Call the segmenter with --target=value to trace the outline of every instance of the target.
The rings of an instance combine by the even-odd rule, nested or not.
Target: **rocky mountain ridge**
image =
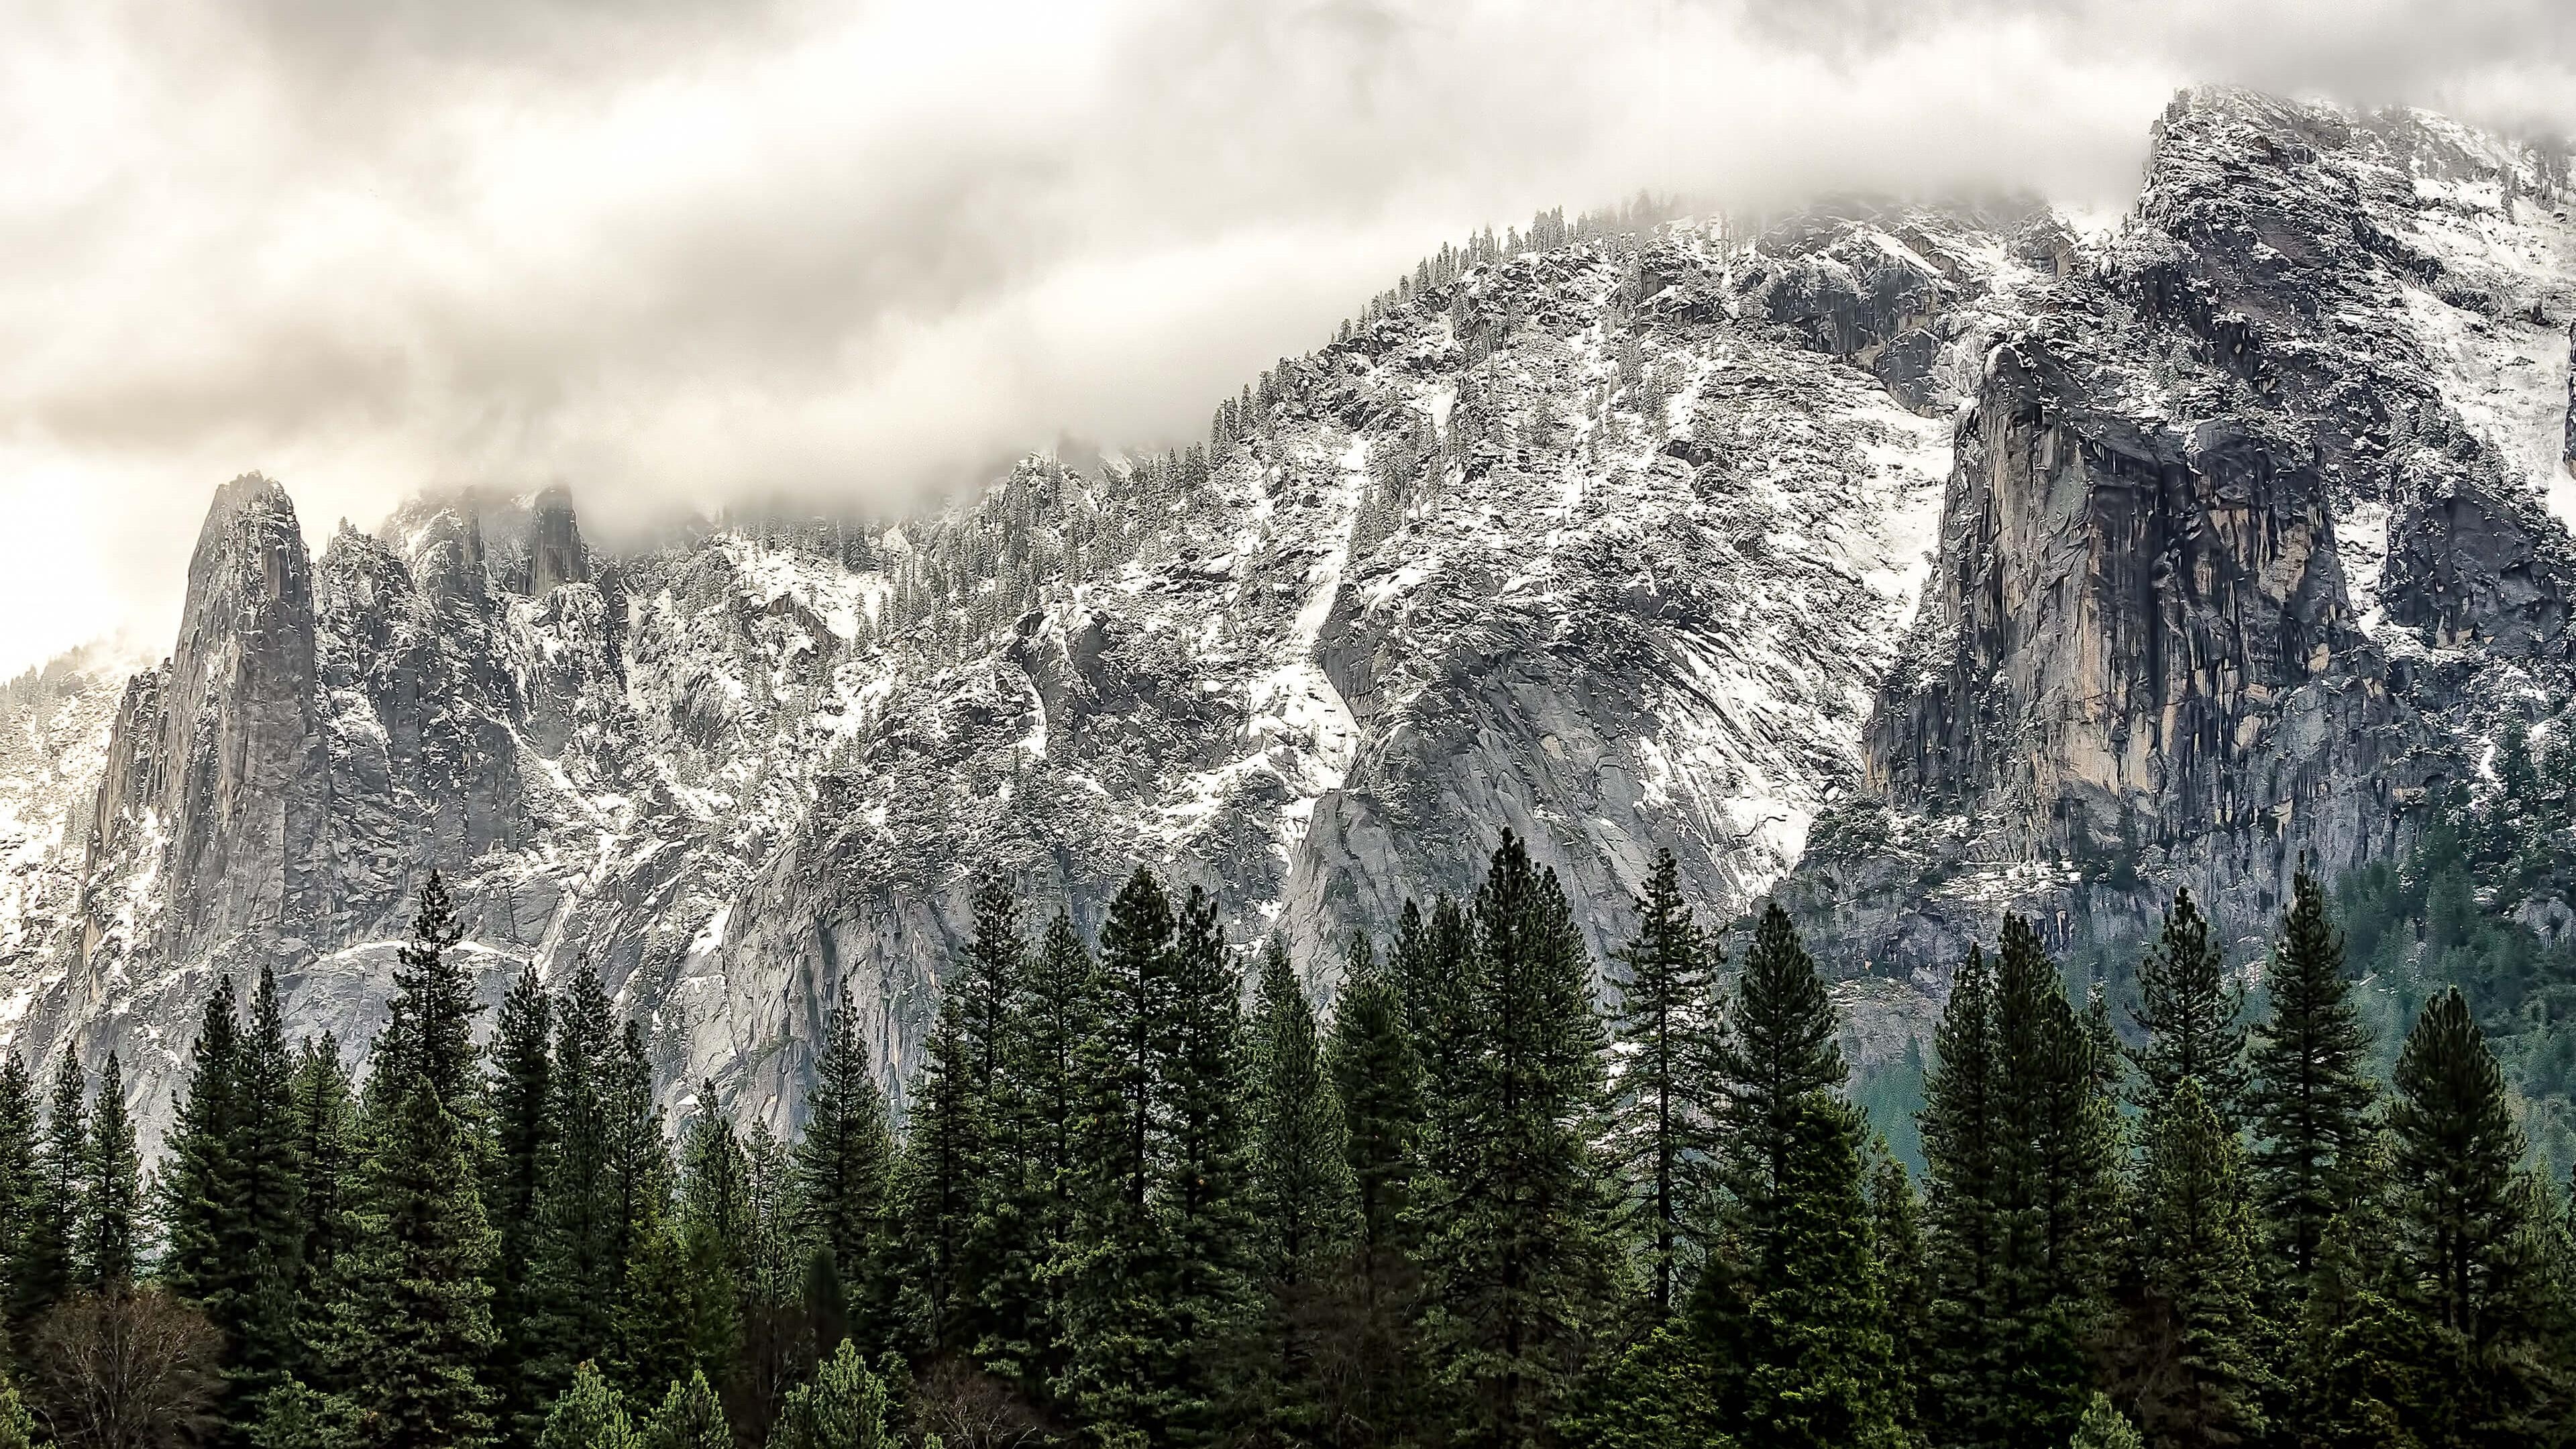
[[[285,489],[246,477],[216,495],[170,658],[130,679],[69,664],[2,701],[0,1008],[22,1053],[122,1054],[146,1130],[161,1127],[211,974],[276,966],[292,1012],[358,1050],[377,1023],[406,906],[433,865],[458,889],[490,997],[526,962],[555,979],[587,960],[648,1029],[664,1090],[790,1121],[830,1002],[848,990],[894,1084],[913,1062],[980,869],[1089,924],[1134,862],[1212,889],[1242,941],[1279,929],[1321,988],[1350,929],[1385,930],[1404,898],[1463,888],[1505,827],[1563,875],[1605,950],[1656,849],[1722,912],[1776,887],[1830,930],[1862,1068],[1896,1061],[1924,1034],[1958,947],[2007,907],[2036,910],[2062,940],[2091,918],[2136,919],[2177,882],[2211,893],[2240,932],[2268,913],[2299,850],[2334,868],[2397,849],[2425,793],[2470,779],[2500,711],[2545,715],[2566,689],[2576,252],[2563,160],[2413,112],[2372,117],[2215,90],[2180,96],[2159,124],[2139,205],[2115,231],[2091,235],[2039,203],[1831,202],[1755,233],[1720,221],[1564,228],[1422,271],[1329,347],[1276,368],[1204,457],[1026,463],[978,497],[892,527],[807,519],[701,527],[626,553],[590,545],[565,495],[427,497],[312,554]]]

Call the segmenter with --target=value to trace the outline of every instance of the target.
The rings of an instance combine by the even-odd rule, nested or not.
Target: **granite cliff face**
[[[2524,712],[2565,688],[2569,547],[2555,445],[2565,428],[2555,330],[2576,306],[2576,237],[2554,161],[2419,113],[2363,117],[2229,91],[2181,96],[2160,121],[2138,209],[2046,310],[1994,353],[1960,426],[1937,579],[1900,669],[1883,685],[1865,748],[1870,782],[1790,889],[1843,919],[1847,950],[1874,968],[1938,972],[2007,907],[2034,909],[2055,929],[2143,930],[2175,885],[2191,885],[2240,936],[2260,932],[2303,853],[2328,875],[2399,848],[2428,792],[2477,779],[2483,740],[2503,709]]]
[[[708,1084],[740,1113],[791,1122],[829,1004],[850,992],[893,1082],[912,1065],[982,869],[1089,926],[1134,863],[1210,888],[1244,942],[1277,929],[1327,990],[1347,931],[1386,928],[1405,898],[1464,888],[1506,827],[1568,881],[1597,947],[1628,929],[1624,901],[1661,848],[1722,912],[1777,887],[1835,929],[1856,1062],[1886,1067],[1924,1035],[1955,951],[2013,907],[2055,929],[2139,919],[2177,882],[2214,892],[2234,929],[2260,922],[2302,849],[2334,868],[2397,848],[2425,791],[2474,777],[2486,731],[2565,685],[2570,558],[2564,325],[2576,314],[2576,236],[2550,159],[2420,114],[2370,118],[2211,91],[2181,97],[2160,124],[2134,214],[2092,233],[2038,203],[1828,203],[1756,233],[1719,221],[1570,229],[1419,272],[1329,348],[1283,363],[1240,401],[1241,425],[1203,459],[1030,460],[977,497],[894,525],[805,518],[700,525],[625,551],[586,541],[567,495],[429,497],[310,553],[286,492],[254,477],[218,491],[169,660],[120,684],[100,665],[63,666],[0,703],[14,874],[0,893],[0,996],[22,1052],[123,1053],[146,1128],[158,1132],[211,975],[275,966],[295,1012],[358,1051],[381,1020],[394,940],[430,867],[457,887],[488,997],[526,962],[555,979],[587,960],[648,1029],[667,1093]]]

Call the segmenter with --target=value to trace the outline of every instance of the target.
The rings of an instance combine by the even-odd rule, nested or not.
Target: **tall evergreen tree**
[[[274,970],[263,964],[253,995],[249,1023],[241,1038],[236,1087],[241,1109],[230,1154],[240,1186],[232,1257],[239,1270],[241,1309],[232,1330],[236,1347],[235,1369],[244,1403],[276,1386],[292,1373],[303,1355],[297,1291],[305,1248],[307,1163],[299,1137],[296,1057],[288,1045],[282,1001]]]
[[[483,1159],[482,1200],[494,1234],[492,1317],[502,1350],[496,1355],[494,1379],[504,1422],[537,1421],[540,1410],[536,1389],[524,1371],[541,1350],[532,1331],[539,1318],[532,1279],[539,1234],[538,1212],[551,1103],[553,1006],[532,965],[523,968],[496,1015],[490,1050],[490,1150]]]
[[[1812,1095],[1840,1088],[1848,1073],[1836,1043],[1838,1024],[1825,985],[1787,913],[1774,901],[1765,908],[1727,1015],[1725,1035],[1712,1050],[1721,1175],[1757,1256],[1783,1202],[1790,1154]]]
[[[1149,1196],[1153,1184],[1157,1123],[1172,1112],[1157,1077],[1158,1050],[1171,1018],[1174,922],[1169,899],[1149,872],[1139,868],[1111,901],[1099,942],[1100,1028],[1086,1043],[1080,1070],[1098,1089],[1079,1128],[1081,1174],[1075,1230],[1058,1271],[1067,1282],[1067,1363],[1053,1391],[1103,1437],[1141,1433],[1150,1443],[1165,1438],[1176,1405],[1178,1318],[1167,1296],[1171,1285],[1169,1232]]]
[[[1076,1260],[1076,1211],[1083,1185],[1090,1180],[1086,1131],[1112,1116],[1113,1106],[1088,1066],[1103,1029],[1102,981],[1068,915],[1056,914],[1016,991],[997,1100],[1016,1148],[1012,1173],[991,1205],[991,1238],[1007,1247],[983,1293],[992,1333],[976,1347],[979,1358],[1032,1393],[1048,1393],[1066,1371],[1069,1337],[1066,1269]]]
[[[2265,1378],[2257,1355],[2264,1328],[2256,1308],[2255,1239],[2240,1142],[2207,1105],[2196,1078],[2186,1076],[2147,1119],[2145,1152],[2139,1167],[2139,1229],[2133,1247],[2144,1292],[2137,1328],[2148,1354],[2138,1376],[2137,1398],[2142,1425],[2159,1444],[2221,1446],[2259,1442],[2266,1426],[2260,1400]]]
[[[1935,1061],[1925,1080],[1925,1104],[1919,1119],[1927,1167],[1926,1236],[1928,1351],[1925,1355],[1927,1428],[1935,1444],[1982,1445],[1996,1416],[1997,1373],[1987,1315],[1997,1299],[1996,1277],[2003,1231],[1998,1160],[2003,1124],[1998,1116],[1991,968],[1981,949],[1971,946],[1955,977],[1935,1034]]]
[[[2139,1075],[2137,1104],[2146,1111],[2169,1099],[2186,1077],[2199,1081],[2206,1106],[2230,1127],[2242,1125],[2246,1082],[2246,1032],[2240,1021],[2242,996],[2226,983],[2222,951],[2187,890],[2180,890],[2157,939],[2138,967],[2139,1001],[2132,1018],[2146,1040],[2133,1056]]]
[[[2326,1226],[2351,1198],[2355,1171],[2369,1146],[2376,1087],[2366,1074],[2371,1039],[2353,1004],[2344,971],[2342,942],[2329,921],[2324,890],[2304,868],[2295,876],[2293,896],[2267,977],[2272,1012],[2255,1036],[2251,1060],[2254,1076],[2249,1096],[2256,1136],[2254,1189],[2276,1258],[2294,1282],[2302,1284],[2315,1269]]]
[[[1898,1449],[1907,1442],[1900,1425],[1893,1347],[1878,1290],[1859,1152],[1861,1122],[1858,1113],[1821,1090],[1792,1103],[1770,1215],[1752,1278],[1753,1360],[1745,1366],[1740,1442],[1819,1449]]]
[[[1922,1230],[1920,1200],[1907,1167],[1890,1152],[1883,1137],[1876,1141],[1869,1168],[1869,1201],[1872,1250],[1880,1299],[1891,1342],[1890,1373],[1896,1423],[1910,1435],[1919,1435],[1925,1418],[1923,1402],[1930,1347],[1930,1273]]]
[[[39,1200],[39,1113],[35,1088],[23,1062],[13,1050],[0,1060],[0,1273],[12,1274],[37,1217],[55,1215],[56,1204]]]
[[[2462,995],[2453,987],[2426,1004],[2400,1055],[2395,1074],[2396,1097],[2389,1114],[2398,1202],[2397,1258],[2405,1280],[2431,1322],[2481,1348],[2520,1328],[2515,1308],[2524,1301],[2523,1264],[2512,1249],[2521,1226],[2523,1200],[2516,1190],[2515,1170],[2526,1145],[2509,1106],[2501,1073]]]
[[[1167,1354],[1176,1371],[1168,1422],[1174,1443],[1211,1442],[1226,1429],[1227,1366],[1251,1309],[1251,1241],[1255,1235],[1247,1071],[1240,1011],[1242,976],[1219,923],[1214,899],[1195,885],[1186,894],[1175,922],[1165,1017],[1153,1034],[1153,1070],[1167,1114],[1152,1153],[1156,1199],[1167,1224],[1169,1253],[1163,1297],[1174,1318]]]
[[[495,1343],[489,1312],[492,1241],[476,1186],[476,1152],[465,1127],[409,1053],[402,1053],[368,1087],[363,1155],[353,1185],[355,1236],[343,1256],[337,1310],[338,1379],[374,1423],[369,1442],[381,1449],[436,1449],[484,1444],[493,1433],[492,1400],[484,1379]]]
[[[1620,1282],[1611,1197],[1592,1145],[1603,1106],[1605,1039],[1590,1000],[1586,953],[1554,874],[1535,867],[1517,837],[1505,835],[1472,906],[1474,953],[1464,1033],[1475,1054],[1460,1062],[1460,1098],[1451,1106],[1447,1195],[1434,1209],[1435,1233],[1427,1252],[1431,1282],[1430,1329],[1441,1350],[1439,1377],[1465,1400],[1467,1435],[1481,1442],[1515,1445],[1539,1440],[1616,1300]]]
[[[904,1262],[903,1314],[914,1342],[932,1356],[957,1353],[972,1347],[974,1329],[971,1298],[982,1286],[965,1280],[967,1243],[975,1231],[984,1116],[975,1085],[976,1047],[969,1034],[967,1006],[961,995],[953,994],[942,1001],[920,1071],[910,1092],[898,1186],[903,1237],[909,1246]]]
[[[741,1341],[741,1299],[750,1268],[756,1223],[748,1157],[729,1117],[722,1111],[712,1083],[704,1083],[698,1094],[698,1112],[684,1147],[678,1232],[689,1279],[690,1346],[696,1367],[724,1376]]]
[[[123,1078],[119,1056],[111,1051],[102,1070],[97,1097],[90,1113],[91,1129],[84,1162],[86,1180],[81,1194],[83,1238],[78,1258],[78,1282],[93,1292],[122,1293],[134,1284],[138,1263],[137,1210],[141,1200],[140,1161],[133,1124],[123,1099]]]
[[[1264,951],[1252,1032],[1252,1201],[1261,1247],[1258,1271],[1269,1293],[1270,1341],[1277,1346],[1270,1370],[1277,1387],[1271,1396],[1282,1428],[1299,1437],[1311,1434],[1323,1415],[1318,1373],[1320,1320],[1312,1304],[1343,1259],[1357,1224],[1342,1110],[1325,1063],[1316,1021],[1281,937],[1274,935]]]
[[[335,1041],[328,1033],[318,1040],[308,1039],[297,1059],[291,1087],[291,1129],[298,1180],[292,1231],[296,1247],[288,1372],[313,1383],[337,1384],[328,1355],[321,1351],[331,1338],[346,1256],[356,1234],[354,1177],[358,1155],[355,1093]]]
[[[861,1035],[849,994],[843,989],[807,1099],[805,1127],[793,1154],[794,1206],[803,1237],[829,1262],[832,1282],[843,1333],[882,1348],[891,1346],[890,1327],[884,1320],[886,1305],[871,1301],[872,1284],[899,1259],[888,1237],[897,1162],[885,1102]]]
[[[526,1355],[518,1367],[523,1386],[515,1411],[532,1414],[569,1383],[578,1364],[607,1356],[627,1270],[627,1205],[618,1170],[618,1122],[611,1096],[621,1046],[613,1010],[596,971],[584,962],[549,1013],[550,1060],[544,1072],[545,1122],[532,1134],[536,1158],[520,1310]]]
[[[1414,1324],[1420,1289],[1418,1206],[1424,1201],[1422,1075],[1400,990],[1363,935],[1352,937],[1343,986],[1332,1024],[1327,1061],[1343,1112],[1355,1235],[1351,1289],[1356,1320],[1344,1346],[1350,1384],[1348,1418],[1373,1427],[1382,1443],[1403,1439],[1416,1402]]]
[[[1660,852],[1637,906],[1639,925],[1622,956],[1626,974],[1613,1027],[1616,1148],[1640,1225],[1649,1313],[1659,1321],[1676,1307],[1684,1278],[1704,1249],[1699,1233],[1706,1220],[1696,1170],[1712,1149],[1713,1119],[1719,1109],[1702,1068],[1718,1025],[1709,1009],[1713,952],[1681,892],[1677,862],[1669,850]]]
[[[439,872],[433,869],[425,883],[410,934],[398,952],[388,1021],[375,1046],[373,1080],[406,1084],[416,1074],[445,1108],[470,1126],[478,1125],[481,1111],[479,1057],[472,1035],[472,1018],[481,1011],[472,984],[451,952],[465,934]]]
[[[231,1155],[241,1133],[240,1049],[237,995],[230,977],[218,977],[204,1009],[156,1185],[165,1242],[160,1278],[171,1291],[199,1308],[237,1346],[242,1288],[230,1255],[238,1236],[243,1174]]]
[[[32,1216],[17,1259],[11,1265],[11,1303],[22,1346],[35,1323],[77,1285],[80,1250],[87,1237],[90,1132],[87,1123],[87,1079],[75,1052],[66,1044],[59,1061],[44,1135],[37,1153],[37,1194],[53,1210]]]
[[[470,1027],[477,1006],[470,982],[450,950],[463,934],[434,871],[396,969],[387,1025],[378,1036],[358,1124],[359,1158],[350,1196],[352,1238],[339,1264],[333,1334],[338,1380],[361,1409],[373,1415],[378,1449],[481,1445],[495,1430],[488,1376],[496,1341],[489,1312],[494,1239],[479,1193],[481,1076]]]

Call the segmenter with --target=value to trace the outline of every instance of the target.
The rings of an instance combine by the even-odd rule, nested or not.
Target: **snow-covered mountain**
[[[1923,1031],[1955,947],[2012,904],[2064,931],[2188,880],[2249,925],[2270,909],[2300,848],[2334,868],[2394,848],[2422,791],[2469,772],[2496,711],[2546,697],[2567,672],[2576,242],[2563,159],[2415,113],[2370,118],[2215,90],[2181,96],[2160,123],[2137,209],[2092,233],[2039,203],[1833,202],[1759,229],[1714,220],[1536,230],[1535,239],[1429,264],[1335,344],[1275,369],[1207,455],[1082,467],[1033,458],[976,498],[893,526],[782,520],[689,529],[632,551],[589,545],[569,498],[428,497],[311,555],[287,491],[257,477],[218,490],[169,658],[129,679],[107,659],[68,660],[0,695],[0,1006],[23,1053],[121,1051],[146,1129],[160,1128],[212,975],[276,965],[295,1014],[357,1049],[378,1025],[405,911],[430,866],[459,888],[490,997],[527,961],[555,978],[587,959],[648,1028],[667,1092],[712,1084],[740,1112],[791,1120],[825,1012],[848,989],[898,1080],[926,1029],[976,871],[998,870],[1087,925],[1136,862],[1213,889],[1243,940],[1279,929],[1321,986],[1349,929],[1385,929],[1406,897],[1463,888],[1506,827],[1565,878],[1604,948],[1658,848],[1723,911],[1787,882],[1847,967],[1854,1056],[1884,1063]]]

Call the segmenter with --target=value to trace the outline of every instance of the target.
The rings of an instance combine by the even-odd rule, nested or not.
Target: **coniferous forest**
[[[2133,1007],[2072,998],[2035,932],[2017,918],[1959,966],[1925,1086],[1918,1175],[1848,1102],[1833,998],[1790,917],[1776,906],[1721,939],[1660,860],[1617,958],[1597,971],[1559,884],[1507,835],[1473,897],[1408,908],[1384,937],[1351,939],[1324,1013],[1279,943],[1239,954],[1207,896],[1134,874],[1093,939],[989,882],[898,1124],[847,999],[833,1018],[795,1141],[732,1123],[707,1087],[664,1120],[640,1034],[586,968],[551,991],[530,971],[482,1023],[446,893],[431,878],[363,1082],[283,1017],[275,979],[213,985],[169,1144],[147,1190],[113,1057],[91,1082],[70,1057],[41,1085],[14,1059],[0,1075],[0,1230],[12,1375],[0,1402],[0,1449],[37,1443],[311,1449],[1164,1445],[2058,1449],[2062,1446],[2539,1446],[2576,1444],[2576,1224],[2566,1189],[2532,1168],[2497,1061],[2457,990],[2429,996],[2389,1056],[2359,1005],[2327,893],[2304,875],[2266,962],[2259,1020],[2187,895],[2137,964]]]

